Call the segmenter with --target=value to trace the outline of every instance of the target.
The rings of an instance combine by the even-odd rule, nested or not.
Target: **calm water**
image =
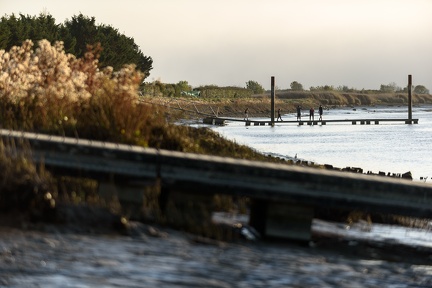
[[[212,128],[227,138],[251,147],[263,153],[284,157],[296,157],[321,164],[330,164],[338,168],[351,167],[361,167],[365,171],[380,172],[403,173],[411,171],[415,180],[420,181],[420,177],[427,177],[427,182],[431,181],[432,173],[432,106],[413,107],[413,118],[419,118],[419,124],[407,125],[401,122],[387,123],[383,122],[378,125],[353,125],[349,123],[329,123],[323,126],[319,125],[314,126],[276,123],[275,127],[265,126],[246,126],[240,122],[228,122],[229,125]],[[355,109],[349,108],[335,109],[324,111],[324,119],[362,119],[385,118],[407,118],[407,107],[356,107]],[[295,114],[282,115],[284,120],[296,120]],[[303,120],[309,119],[304,115]]]

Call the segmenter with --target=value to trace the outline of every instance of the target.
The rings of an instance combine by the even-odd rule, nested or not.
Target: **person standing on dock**
[[[319,121],[322,121],[323,109],[322,105],[320,105],[319,108]]]
[[[314,108],[312,107],[311,106],[309,116],[309,120],[315,121],[314,120]]]
[[[297,107],[297,120],[300,121],[301,121],[301,108],[299,104]]]
[[[282,122],[283,120],[281,117],[281,110],[279,107],[278,112],[277,122],[278,120],[279,122],[279,118]]]
[[[246,108],[244,112],[244,120],[246,120],[247,122],[248,118],[248,108]]]

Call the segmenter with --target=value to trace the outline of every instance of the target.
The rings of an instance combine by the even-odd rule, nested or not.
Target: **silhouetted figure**
[[[297,120],[300,121],[301,121],[301,108],[298,104],[297,109]]]
[[[314,120],[314,108],[312,107],[311,106],[309,116],[309,120],[315,121]]]
[[[279,118],[282,122],[283,120],[281,117],[281,110],[279,107],[278,112],[277,122],[278,120],[279,122]]]
[[[246,108],[244,112],[244,120],[248,120],[248,108]]]
[[[322,105],[320,105],[319,108],[319,121],[322,121],[323,109]]]

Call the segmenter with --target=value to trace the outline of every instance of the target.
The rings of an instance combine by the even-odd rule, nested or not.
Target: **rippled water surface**
[[[422,254],[423,262],[400,261],[404,250],[394,251],[395,255],[400,254],[399,260],[384,260],[374,256],[372,248],[363,247],[353,242],[350,252],[343,252],[343,246],[338,247],[337,241],[330,249],[284,243],[238,243],[202,244],[195,242],[191,236],[171,230],[166,238],[139,237],[67,234],[63,234],[0,229],[0,287],[432,287],[432,267],[427,261],[432,258]],[[334,230],[333,224],[314,223],[324,229]]]
[[[228,122],[228,125],[213,128],[227,138],[254,148],[263,153],[286,157],[296,157],[321,164],[329,164],[341,168],[348,167],[361,167],[365,171],[379,172],[404,173],[410,171],[415,179],[420,181],[420,177],[432,179],[432,106],[427,106],[413,108],[413,118],[419,118],[419,124],[406,125],[401,122],[382,122],[378,125],[352,125],[351,122],[345,123],[327,123],[327,125],[313,125],[315,126],[278,123],[273,127],[267,126],[246,126],[240,122]],[[355,108],[333,109],[324,111],[324,119],[343,119],[408,118],[407,107],[359,107]],[[282,115],[284,120],[296,120],[295,114]],[[303,120],[310,119],[304,115]]]

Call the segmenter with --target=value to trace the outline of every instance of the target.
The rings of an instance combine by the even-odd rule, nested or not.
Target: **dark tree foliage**
[[[75,44],[74,47],[69,47],[74,50],[73,54],[80,58],[84,56],[84,55],[87,50],[87,45],[93,45],[97,42],[96,38],[98,33],[94,17],[88,18],[81,14],[72,18],[71,20],[67,20],[64,24],[63,36],[68,36],[68,40],[75,40]]]
[[[8,19],[6,16],[2,17],[0,23],[0,49],[10,50],[11,47],[16,46],[20,46],[24,40],[30,39],[36,42],[43,39],[46,39],[51,42],[59,40],[59,25],[55,25],[55,19],[50,15],[46,15],[42,14],[37,17],[20,14],[17,18],[13,13]]]
[[[303,85],[300,83],[296,81],[293,81],[290,85],[291,89],[294,91],[303,91],[304,89],[303,90]]]
[[[8,17],[2,17],[0,23],[0,49],[8,50],[13,46],[20,46],[24,40],[31,39],[37,45],[38,40],[46,39],[52,43],[56,41],[63,41],[66,52],[82,58],[87,50],[87,45],[95,46],[99,43],[103,49],[100,55],[99,61],[101,67],[111,66],[116,70],[120,69],[124,64],[136,64],[137,68],[143,72],[147,78],[152,68],[153,61],[151,57],[145,56],[140,50],[134,39],[126,36],[118,32],[118,30],[110,26],[101,25],[97,25],[94,17],[89,18],[81,14],[74,16],[63,24],[59,25],[55,25],[55,20],[51,15],[41,14],[37,17],[33,16],[27,16],[20,14],[18,18],[13,14]]]

